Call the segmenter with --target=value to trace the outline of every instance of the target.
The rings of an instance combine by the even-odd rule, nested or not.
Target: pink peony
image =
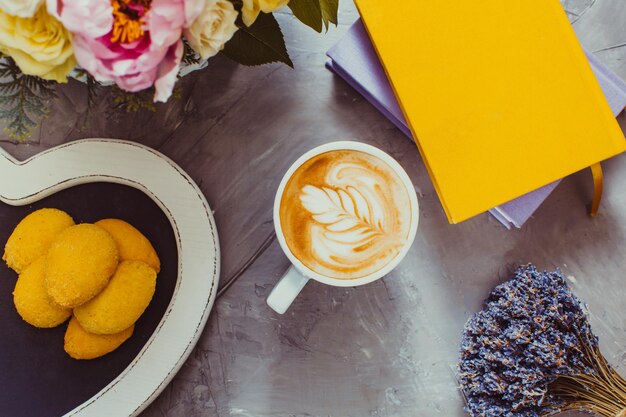
[[[113,8],[110,1],[72,0],[46,0],[47,12],[63,23],[64,27],[69,31],[74,33],[79,32],[87,36],[96,37],[102,36],[110,32],[113,24]]]
[[[48,0],[48,6],[68,29],[74,33],[74,52],[79,65],[89,72],[96,80],[103,82],[113,81],[121,88],[127,91],[136,92],[154,85],[156,91],[153,100],[165,102],[171,94],[178,72],[183,53],[182,32],[201,12],[204,0]],[[108,7],[109,11],[105,15],[113,17],[109,20],[82,18],[84,11],[103,10]],[[56,3],[56,7],[51,7],[50,3]],[[100,29],[107,27],[106,32]]]

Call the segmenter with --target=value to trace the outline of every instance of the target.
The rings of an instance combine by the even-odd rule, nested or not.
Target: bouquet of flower
[[[6,57],[0,69],[0,78],[17,78],[14,73],[16,66],[22,74],[42,80],[63,83],[70,77],[92,79],[99,83],[114,84],[125,91],[134,93],[154,86],[153,101],[165,102],[171,95],[183,62],[203,62],[220,52],[242,64],[251,65],[279,62],[292,66],[279,25],[271,13],[287,5],[296,17],[319,32],[331,23],[337,24],[338,0],[0,0],[0,52]],[[10,96],[16,89],[14,80],[0,82],[0,94]],[[0,97],[0,104],[6,104],[8,99]]]
[[[528,265],[517,270],[514,278],[496,287],[488,297],[482,310],[471,317],[465,326],[461,347],[459,377],[469,413],[474,417],[536,417],[549,416],[568,410],[586,411],[604,417],[626,417],[626,381],[607,362],[598,348],[598,339],[592,332],[586,308],[572,292],[561,273],[557,271],[550,273],[538,271],[534,266]]]

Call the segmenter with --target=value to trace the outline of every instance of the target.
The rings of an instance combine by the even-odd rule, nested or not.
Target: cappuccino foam
[[[339,279],[355,279],[369,275],[383,268],[397,256],[409,239],[412,219],[411,201],[403,181],[386,162],[365,152],[350,150],[336,150],[317,155],[300,166],[288,181],[280,202],[280,222],[287,245],[294,256],[310,269],[324,276]]]

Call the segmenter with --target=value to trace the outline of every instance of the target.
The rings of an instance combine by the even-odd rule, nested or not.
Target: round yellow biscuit
[[[45,283],[45,257],[42,256],[34,262],[20,274],[13,293],[15,306],[18,313],[24,321],[36,327],[43,328],[50,328],[55,327],[68,319],[71,315],[71,310],[56,305],[50,298],[47,293]]]
[[[78,360],[93,359],[109,353],[116,349],[132,335],[134,330],[134,325],[118,333],[109,335],[97,335],[86,332],[80,325],[77,319],[73,316],[67,328],[64,338],[64,348],[66,352],[71,357]]]
[[[36,211],[30,214],[20,221],[7,241],[5,247],[3,258],[7,265],[19,274],[34,261],[46,253],[51,243],[62,231],[75,224],[72,218],[66,213],[60,210],[51,208],[45,208]]]
[[[91,224],[80,224],[69,228],[62,232],[49,248],[46,259],[46,285],[48,293],[54,301],[61,306],[68,308],[74,308],[86,302],[98,294],[106,285],[118,266],[118,252],[116,244],[110,234],[98,226]]]
[[[117,244],[120,256],[120,261],[131,260],[141,261],[149,265],[158,273],[160,272],[160,260],[155,250],[149,240],[138,230],[130,224],[122,220],[116,219],[104,219],[94,223],[110,233]]]
[[[86,331],[96,334],[113,334],[119,332],[133,324],[142,314],[150,302],[154,293],[156,284],[156,272],[146,263],[139,261],[122,261],[117,270],[104,290],[93,299],[75,309],[74,314],[81,325]]]

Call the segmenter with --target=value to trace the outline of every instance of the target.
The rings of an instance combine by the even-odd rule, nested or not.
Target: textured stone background
[[[23,159],[55,144],[86,137],[110,137],[134,140],[156,148],[181,165],[198,182],[215,212],[222,248],[222,292],[201,340],[181,371],[143,415],[147,417],[240,416],[260,417],[349,416],[361,417],[464,416],[462,400],[457,391],[453,370],[460,333],[466,318],[477,310],[491,287],[507,278],[515,265],[532,261],[542,268],[563,268],[578,295],[589,303],[606,357],[626,374],[625,266],[626,232],[626,160],[623,155],[605,163],[606,187],[601,215],[591,220],[585,212],[592,193],[590,173],[581,171],[564,181],[522,230],[507,231],[487,213],[454,227],[448,224],[415,146],[344,82],[324,69],[325,52],[358,16],[351,1],[341,1],[340,25],[322,36],[301,25],[287,12],[278,13],[296,69],[275,65],[244,69],[219,56],[206,69],[184,78],[180,98],[150,111],[134,113],[111,109],[106,93],[96,108],[86,113],[86,89],[76,81],[57,89],[61,98],[28,144],[2,143],[3,148]],[[375,145],[393,155],[409,173],[420,196],[420,227],[414,246],[399,268],[383,280],[358,288],[333,288],[311,282],[284,317],[271,312],[264,300],[289,264],[274,239],[271,210],[275,191],[285,170],[301,153],[319,144],[338,139],[355,139]],[[564,5],[584,47],[592,51],[622,77],[626,78],[626,3],[622,0],[563,0]]]

